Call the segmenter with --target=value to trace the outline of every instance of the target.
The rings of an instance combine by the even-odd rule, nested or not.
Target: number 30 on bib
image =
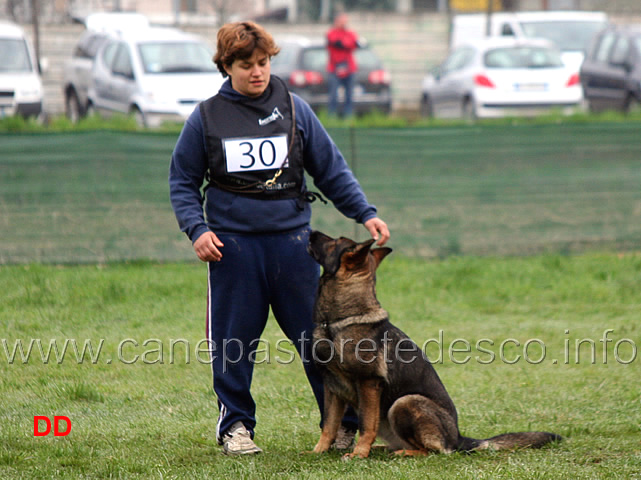
[[[258,138],[225,139],[224,144],[227,172],[239,172],[256,171],[274,169],[278,169],[282,167],[288,167],[287,153],[288,149],[287,140],[287,134]]]

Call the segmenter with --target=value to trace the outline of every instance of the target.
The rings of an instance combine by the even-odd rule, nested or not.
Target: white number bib
[[[224,139],[223,144],[225,153],[227,172],[239,172],[256,171],[274,169],[278,169],[282,167],[288,167],[288,160],[286,160],[288,152],[287,134],[274,136],[257,138]]]

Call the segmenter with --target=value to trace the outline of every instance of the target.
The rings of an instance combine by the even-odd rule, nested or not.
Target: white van
[[[537,12],[498,12],[491,15],[489,36],[541,37],[554,42],[562,52],[562,58],[565,64],[578,70],[582,62],[586,51],[593,36],[608,25],[608,16],[603,12],[571,11],[539,11]],[[487,36],[487,14],[462,14],[453,17],[450,41],[450,48]]]
[[[32,45],[27,38],[23,29],[17,25],[6,21],[0,21],[0,119],[6,116],[19,115],[26,117],[32,116],[39,117],[43,112],[43,89],[39,69]]]

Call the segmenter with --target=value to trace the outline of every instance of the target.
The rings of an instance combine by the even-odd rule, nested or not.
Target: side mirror
[[[46,73],[49,69],[49,59],[46,57],[42,57],[44,58],[40,58],[38,65],[38,70],[41,75]]]

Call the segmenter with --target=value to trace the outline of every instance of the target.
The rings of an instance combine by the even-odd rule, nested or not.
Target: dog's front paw
[[[313,450],[312,453],[320,454],[328,451],[330,447],[331,443],[331,442],[324,441],[320,440],[316,445]]]
[[[350,461],[353,459],[363,458],[367,458],[368,456],[367,454],[363,455],[353,452],[349,453],[347,453],[342,456],[341,460],[345,462]]]
[[[360,447],[357,445],[351,453],[346,453],[346,454],[342,456],[342,461],[346,461],[350,460],[354,458],[366,458],[368,457],[370,452],[370,448],[368,447]]]

